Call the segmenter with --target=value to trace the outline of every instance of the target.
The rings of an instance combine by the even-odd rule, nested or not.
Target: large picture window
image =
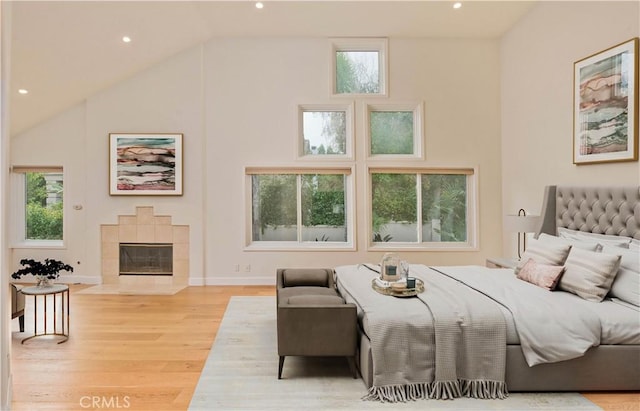
[[[64,181],[62,168],[53,168],[13,167],[13,186],[16,216],[14,220],[15,228],[15,242],[27,245],[62,245],[64,234],[64,208],[63,193]]]
[[[246,172],[250,191],[250,231],[248,246],[252,248],[338,248],[352,247],[353,242],[351,210],[351,168],[336,168],[320,170],[282,169],[266,169],[248,168]]]
[[[475,247],[475,196],[474,169],[433,170],[425,169],[414,170],[388,169],[370,169],[371,233],[371,246],[385,248],[409,247],[434,248],[448,248]]]

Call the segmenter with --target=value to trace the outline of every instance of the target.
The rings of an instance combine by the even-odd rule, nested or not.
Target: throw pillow
[[[564,270],[564,266],[559,266],[536,263],[533,259],[529,259],[521,269],[517,275],[517,278],[525,281],[550,291],[554,290]]]
[[[577,248],[572,248],[565,263],[565,272],[560,280],[558,288],[578,295],[588,301],[601,302],[609,291],[616,275],[618,270],[621,258],[619,255],[606,254],[588,251]]]
[[[534,239],[533,239],[528,242],[528,246],[515,270],[516,275],[527,261],[531,259],[538,263],[560,266],[563,265],[571,248],[571,245],[565,244],[554,244]]]
[[[630,250],[618,247],[605,246],[602,251],[603,253],[621,256],[620,266],[610,291],[609,296],[616,298],[633,305],[640,307],[640,251]]]

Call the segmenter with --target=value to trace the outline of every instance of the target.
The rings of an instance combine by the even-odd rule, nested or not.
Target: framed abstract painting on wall
[[[574,164],[583,164],[624,161],[636,161],[638,157],[638,38],[634,38],[574,63],[574,112],[573,157]]]
[[[109,175],[110,195],[183,195],[183,134],[119,134],[111,133],[109,137]]]

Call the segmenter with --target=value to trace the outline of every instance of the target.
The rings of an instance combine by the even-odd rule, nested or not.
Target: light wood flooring
[[[72,286],[70,339],[66,343],[58,344],[48,337],[40,337],[21,344],[21,339],[33,333],[33,304],[29,297],[27,303],[25,334],[18,332],[17,318],[13,322],[12,366],[13,378],[13,410],[76,410],[99,409],[160,410],[186,410],[189,404],[228,302],[232,295],[276,295],[273,286],[188,287],[174,295],[102,295],[73,293],[86,286]],[[606,410],[640,411],[640,393],[589,393],[587,397]]]

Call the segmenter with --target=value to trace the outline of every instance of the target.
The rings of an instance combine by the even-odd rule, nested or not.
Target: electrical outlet
[[[239,264],[235,264],[234,267],[234,272],[239,272],[240,270],[240,266]]]
[[[246,264],[244,267],[244,271],[247,272],[251,272],[251,266],[250,264]]]

